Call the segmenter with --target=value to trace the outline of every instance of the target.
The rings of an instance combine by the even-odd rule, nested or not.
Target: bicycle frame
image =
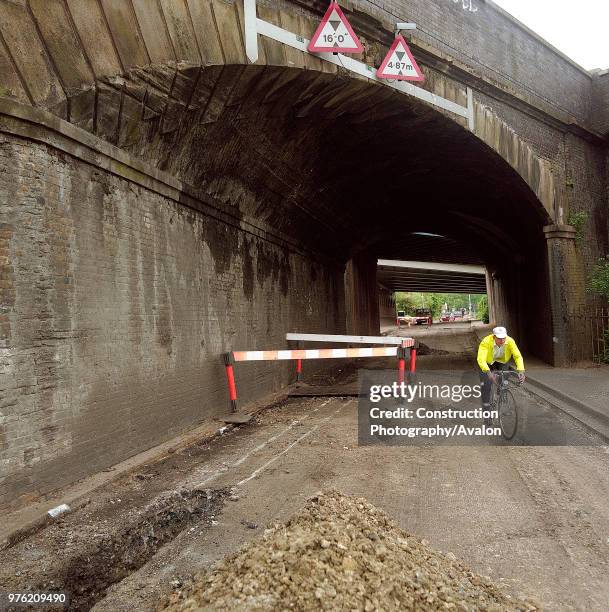
[[[511,370],[498,370],[494,372],[497,376],[497,381],[493,384],[493,388],[491,396],[491,405],[492,409],[496,409],[499,404],[499,400],[501,396],[510,386],[510,378],[517,377],[518,373],[516,371],[509,369]]]
[[[497,411],[499,422],[501,426],[502,434],[506,440],[511,440],[516,432],[517,428],[518,416],[517,406],[514,406],[515,412],[515,423],[514,430],[510,433],[506,433],[500,414],[501,407],[507,400],[507,396],[510,386],[509,379],[518,376],[517,372],[513,370],[501,370],[497,372],[497,380],[491,402],[491,409]]]

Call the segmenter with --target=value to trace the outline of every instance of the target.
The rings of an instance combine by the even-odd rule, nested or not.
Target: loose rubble
[[[263,536],[219,563],[209,573],[196,577],[189,589],[171,595],[162,609],[178,612],[201,610],[246,610],[250,611],[291,610],[386,610],[531,611],[539,609],[538,604],[509,597],[488,579],[474,573],[451,553],[445,554],[434,550],[424,541],[402,530],[383,512],[362,498],[351,498],[334,490],[311,498],[303,509],[283,525],[275,525],[265,531]]]

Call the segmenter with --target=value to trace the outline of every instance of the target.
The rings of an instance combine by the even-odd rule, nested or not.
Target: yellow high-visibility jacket
[[[493,359],[493,348],[495,344],[494,336],[492,334],[484,337],[479,346],[477,357],[478,364],[482,371],[489,371],[489,365],[495,361],[506,363],[513,357],[518,371],[525,371],[522,355],[514,339],[508,336],[505,343],[505,349],[503,358]]]

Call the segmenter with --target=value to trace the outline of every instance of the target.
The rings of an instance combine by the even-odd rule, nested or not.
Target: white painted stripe
[[[291,423],[288,427],[269,438],[264,442],[248,452],[239,459],[233,463],[227,468],[224,466],[214,472],[201,482],[192,488],[199,488],[216,479],[221,475],[225,473],[230,469],[238,466],[245,462],[250,456],[266,447],[267,445],[283,435],[310,417],[314,413],[318,411],[329,403],[334,398],[329,398],[316,408],[302,418]]]
[[[236,486],[241,486],[252,480],[281,457],[288,452],[295,446],[310,435],[317,430],[324,424],[331,419],[341,411],[344,405],[340,405],[338,409],[302,435],[293,442],[282,451],[268,461],[263,465],[252,472],[250,476],[238,482]],[[351,404],[354,401],[352,400],[345,405]]]
[[[467,94],[467,98],[468,120],[468,127],[470,131],[475,132],[475,112],[473,96],[473,90],[468,86],[466,90]]]
[[[259,360],[263,360],[264,356],[263,351],[247,351],[247,359],[248,361]]]
[[[286,360],[293,359],[293,352],[290,350],[281,350],[277,351],[277,359],[280,360]]]
[[[311,350],[305,350],[305,358],[319,358],[319,350],[309,349]]]
[[[360,348],[362,349],[358,349],[358,355],[362,357],[369,357],[373,356],[373,349],[371,348]]]
[[[333,349],[333,351],[332,352],[334,357],[337,358],[346,357],[347,355],[347,350],[345,349]]]

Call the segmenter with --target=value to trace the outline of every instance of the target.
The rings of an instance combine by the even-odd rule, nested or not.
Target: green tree
[[[575,241],[576,239],[576,245],[580,246],[584,236],[585,225],[587,221],[589,215],[585,212],[582,211],[578,212],[572,212],[569,216],[567,220],[568,224],[575,228],[576,232]]]
[[[488,300],[486,295],[479,300],[477,311],[477,316],[485,323],[489,324],[489,317]]]
[[[415,302],[412,294],[404,292],[396,292],[395,295],[396,311],[405,311],[407,315],[413,315],[416,308]]]
[[[439,316],[442,306],[444,302],[443,302],[441,294],[430,294],[429,307],[431,310],[433,319]]]
[[[473,309],[480,317],[480,312],[481,304],[486,304],[486,295],[480,294],[429,293],[414,292],[395,292],[396,309],[405,311],[408,315],[414,315],[417,308],[428,308],[432,311],[434,318],[438,317],[444,304],[446,303],[450,311],[454,310],[469,309],[470,303]]]

